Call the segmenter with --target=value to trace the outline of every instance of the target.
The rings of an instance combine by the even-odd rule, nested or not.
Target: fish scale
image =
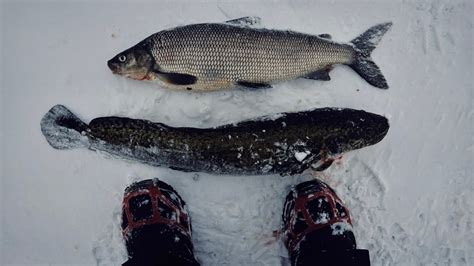
[[[210,90],[220,88],[224,82],[229,86],[238,81],[245,81],[259,83],[297,78],[310,73],[315,69],[324,67],[328,65],[346,63],[351,62],[354,48],[349,45],[339,44],[314,36],[288,31],[279,31],[251,28],[221,24],[196,24],[177,28],[157,33],[149,37],[150,49],[156,63],[165,72],[187,73],[195,76],[199,79],[193,88]]]
[[[317,80],[330,80],[329,72],[335,64],[347,64],[370,84],[378,88],[387,89],[388,85],[378,66],[374,63],[370,56],[383,35],[391,28],[391,23],[384,23],[372,27],[349,43],[339,43],[332,41],[329,34],[312,35],[285,30],[273,30],[251,27],[258,19],[254,17],[245,17],[222,23],[206,23],[189,25],[161,31],[152,35],[136,45],[124,51],[107,62],[113,73],[125,76],[133,79],[157,81],[167,88],[206,91],[224,89],[237,85],[253,88],[269,88],[273,83],[302,77]]]

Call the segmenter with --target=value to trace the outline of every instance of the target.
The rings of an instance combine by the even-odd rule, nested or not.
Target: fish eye
[[[118,58],[119,61],[121,62],[125,62],[126,60],[126,56],[124,55],[120,55]]]

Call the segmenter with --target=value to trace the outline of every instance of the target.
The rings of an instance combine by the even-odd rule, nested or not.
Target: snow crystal
[[[314,222],[317,224],[324,224],[329,222],[330,216],[329,218],[329,213],[323,212],[319,214],[318,219]]]
[[[138,206],[139,207],[149,204],[150,200],[148,199],[146,199],[142,201],[137,204]]]
[[[285,114],[283,113],[275,113],[277,114],[273,114],[263,117],[262,119],[258,119],[263,121],[268,120],[272,120],[272,121],[276,120],[285,116]]]
[[[294,155],[296,159],[300,162],[301,162],[312,152],[306,151],[304,152],[296,152]]]
[[[167,192],[168,192],[168,193],[170,197],[173,201],[180,202],[179,198],[178,197],[174,192],[170,190],[162,189],[163,190]]]
[[[268,164],[266,165],[262,168],[262,172],[265,173],[269,172],[273,167],[272,165]]]
[[[286,150],[288,147],[287,143],[284,143],[276,142],[273,144],[277,147],[280,147],[281,149]]]
[[[293,146],[306,146],[307,144],[307,143],[299,139],[299,140],[296,141]]]
[[[338,222],[331,225],[332,232],[332,235],[342,235],[343,233],[347,231],[351,231],[353,230],[351,225],[349,223],[345,222]]]

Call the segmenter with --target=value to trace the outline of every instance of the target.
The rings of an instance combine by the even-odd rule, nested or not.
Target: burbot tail
[[[88,138],[82,134],[87,130],[88,126],[63,105],[57,105],[53,107],[45,114],[40,123],[42,132],[48,142],[53,148],[60,149],[68,149],[82,147],[86,146],[88,142]]]

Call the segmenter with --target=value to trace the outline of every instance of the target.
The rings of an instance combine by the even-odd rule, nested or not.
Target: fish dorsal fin
[[[332,36],[329,34],[325,33],[323,34],[319,34],[318,37],[326,39],[332,39]]]
[[[261,23],[261,18],[256,16],[245,16],[247,17],[243,17],[226,21],[225,23],[228,24],[236,25],[241,26],[259,26]]]

